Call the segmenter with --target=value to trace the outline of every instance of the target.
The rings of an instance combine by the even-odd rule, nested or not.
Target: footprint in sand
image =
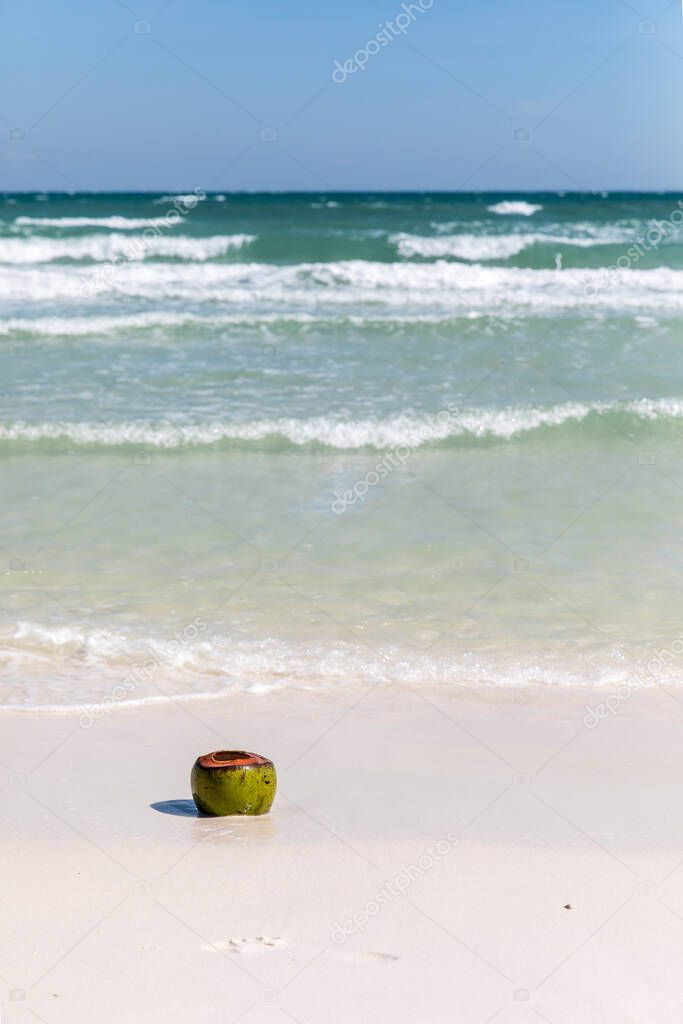
[[[222,952],[251,956],[256,956],[264,954],[286,945],[286,940],[281,937],[258,936],[251,938],[230,938],[201,946],[202,950],[209,952]]]
[[[250,956],[259,956],[289,946],[288,940],[279,936],[270,937],[266,936],[231,938],[200,946],[203,951],[214,953],[229,953]],[[387,963],[398,961],[398,957],[392,954],[373,951],[329,948],[324,951],[323,956],[329,959],[359,964],[383,962]],[[299,951],[306,951],[307,956],[310,951],[308,945],[298,944]]]
[[[396,962],[400,957],[388,953],[360,950],[343,950],[339,949],[333,950],[329,949],[325,955],[331,959],[340,960],[348,962],[357,963]]]

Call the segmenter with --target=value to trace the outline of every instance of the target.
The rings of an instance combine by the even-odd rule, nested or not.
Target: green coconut
[[[273,762],[260,755],[243,751],[219,751],[198,757],[191,772],[191,785],[193,798],[200,813],[216,816],[237,815],[260,815],[268,812],[273,802],[276,789],[276,772]]]

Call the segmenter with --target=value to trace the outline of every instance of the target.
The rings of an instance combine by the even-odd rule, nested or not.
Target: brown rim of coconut
[[[272,763],[269,759],[254,753],[238,750],[221,750],[200,756],[197,761],[203,768],[216,769],[236,768],[267,765]]]

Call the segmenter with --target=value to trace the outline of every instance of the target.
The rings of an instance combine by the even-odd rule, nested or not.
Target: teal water
[[[292,686],[306,688],[401,680],[417,686],[614,685],[639,673],[657,648],[671,649],[681,630],[683,391],[683,194],[229,195],[0,195],[0,478],[3,500],[0,516],[0,695],[5,706],[67,706]],[[677,682],[677,656],[670,655],[655,681]]]

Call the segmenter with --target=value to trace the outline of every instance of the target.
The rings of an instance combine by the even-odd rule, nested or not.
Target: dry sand
[[[683,696],[662,691],[636,693],[594,730],[583,725],[584,703],[595,704],[607,694],[564,692],[416,693],[396,687],[351,693],[250,696],[115,711],[86,730],[71,715],[7,714],[0,718],[1,757],[4,764],[0,970],[3,1024],[41,1020],[49,1024],[235,1022],[463,1022],[467,1024],[526,1021],[666,1024],[680,1020],[683,918]],[[272,756],[279,770],[279,788],[272,814],[259,819],[198,819],[190,801],[189,771],[196,754],[223,747],[247,748]]]

